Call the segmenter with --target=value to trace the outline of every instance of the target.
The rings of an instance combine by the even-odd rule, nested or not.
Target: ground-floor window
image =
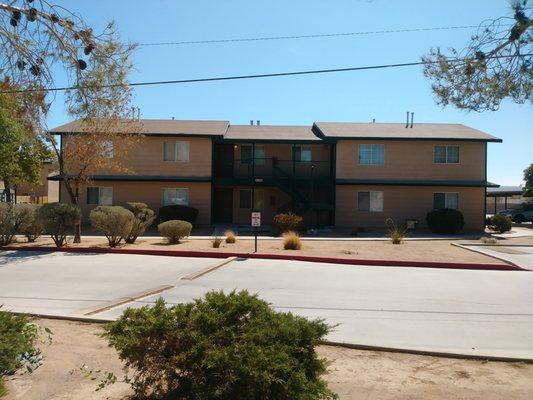
[[[382,212],[383,210],[384,197],[382,191],[358,191],[358,211],[375,212]]]
[[[189,205],[189,193],[188,188],[165,188],[163,192],[163,206],[170,205]]]
[[[86,195],[87,204],[102,205],[111,205],[113,202],[113,188],[109,187],[87,187],[87,197]]]
[[[434,193],[433,202],[433,208],[436,209],[448,208],[453,209],[458,209],[459,197],[459,193],[449,192],[440,192],[438,193]]]
[[[252,189],[240,189],[239,192],[239,209],[252,209]],[[264,208],[264,189],[255,189],[254,194],[254,209],[259,210]]]

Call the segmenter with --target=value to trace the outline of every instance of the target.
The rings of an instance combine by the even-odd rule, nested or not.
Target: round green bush
[[[499,233],[503,233],[511,230],[512,226],[512,221],[510,217],[505,216],[498,214],[496,214],[490,218],[487,225],[488,225],[489,229],[490,229]]]
[[[190,222],[179,220],[170,220],[162,223],[158,225],[158,229],[161,235],[166,238],[170,244],[174,244],[178,243],[181,239],[189,236],[192,229],[192,225]]]
[[[40,207],[38,214],[38,218],[46,233],[50,234],[57,247],[65,245],[68,232],[73,229],[77,224],[81,222],[81,211],[79,206],[73,204],[53,202],[55,203],[47,203]]]
[[[134,217],[132,212],[120,206],[99,206],[91,211],[90,216],[91,225],[93,229],[103,232],[108,240],[110,247],[116,247],[125,238],[130,234],[133,225]]]
[[[180,400],[191,399],[216,399],[239,400],[262,399],[290,400],[297,399],[336,399],[321,376],[327,372],[325,362],[317,356],[315,348],[328,332],[329,328],[323,321],[310,321],[305,318],[272,310],[266,302],[245,291],[226,295],[222,292],[209,292],[201,299],[168,307],[161,298],[153,305],[136,309],[128,308],[118,320],[105,326],[103,335],[116,350],[128,369],[133,372],[131,383],[136,395],[140,398],[164,398]]]
[[[18,232],[26,236],[28,242],[33,242],[43,233],[44,229],[42,224],[38,217],[39,210],[41,206],[36,204],[18,204],[15,206],[19,209],[20,219],[20,223],[19,227]]]
[[[137,202],[127,202],[125,208],[133,213],[134,217],[133,224],[130,232],[126,238],[125,237],[125,242],[130,244],[134,243],[138,236],[142,235],[148,227],[152,224],[155,219],[155,215],[154,211],[149,208],[145,203]]]
[[[442,234],[454,234],[459,232],[463,229],[464,225],[464,219],[463,214],[459,211],[454,209],[446,208],[429,211],[426,217],[426,221],[429,228],[432,232]]]

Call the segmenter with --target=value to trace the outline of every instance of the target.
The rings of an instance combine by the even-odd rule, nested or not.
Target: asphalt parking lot
[[[212,290],[248,289],[271,303],[274,308],[313,318],[324,318],[329,323],[337,325],[327,339],[332,341],[351,344],[471,355],[533,359],[533,344],[531,337],[533,326],[533,273],[526,271],[491,271],[355,266],[279,260],[236,260],[191,281],[181,278],[220,262],[213,259],[107,254],[19,252],[0,252],[0,302],[6,310],[61,316],[86,316],[88,310],[92,310],[91,318],[114,319],[127,307],[138,307],[151,303],[161,296],[170,304],[188,301]],[[167,288],[151,296],[142,294],[161,287]],[[125,303],[113,307],[118,299]]]

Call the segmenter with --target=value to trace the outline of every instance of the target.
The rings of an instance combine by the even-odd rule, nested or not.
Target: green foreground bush
[[[116,247],[125,238],[131,233],[134,220],[134,216],[132,212],[120,206],[98,206],[90,212],[90,219],[92,228],[102,232],[107,237],[110,248]]]
[[[511,230],[512,226],[512,221],[510,217],[505,216],[498,214],[496,214],[488,219],[488,224],[487,224],[489,228],[490,229],[499,233],[503,233]]]
[[[165,302],[161,298],[152,306],[146,306],[139,309],[128,308],[119,319],[106,325],[104,335],[132,373],[131,383],[136,395],[140,397],[177,399],[216,399],[239,400],[262,399],[290,400],[301,399],[333,399],[337,396],[330,391],[321,376],[326,372],[325,362],[316,355],[315,347],[328,331],[328,326],[321,321],[312,321],[287,313],[275,312],[263,301],[245,291],[236,293],[209,292],[205,298],[167,308]]]
[[[302,217],[291,212],[284,214],[279,214],[275,215],[273,221],[273,225],[282,233],[293,231],[298,231],[301,227],[303,223],[303,219]]]
[[[28,242],[33,242],[44,232],[44,228],[38,216],[39,214],[40,205],[32,204],[18,204],[15,206],[19,207],[20,219],[20,223],[18,232],[26,236]]]
[[[459,232],[463,229],[464,225],[464,219],[463,215],[460,211],[453,209],[445,208],[443,209],[439,209],[433,210],[428,213],[426,217],[426,221],[429,228],[432,232],[442,234],[454,234]]]
[[[145,203],[137,202],[127,202],[125,208],[133,213],[134,217],[133,224],[130,232],[125,239],[125,243],[133,244],[139,236],[141,236],[145,231],[153,222],[155,219],[155,212],[149,208]]]
[[[192,228],[192,224],[186,221],[178,220],[170,220],[162,223],[158,225],[158,230],[162,236],[166,238],[170,244],[174,244],[179,243],[180,240],[190,235]]]
[[[75,205],[66,203],[59,203],[47,203],[40,207],[38,214],[38,218],[44,228],[45,232],[51,235],[52,238],[57,247],[65,246],[68,233],[73,230],[76,224],[80,223],[81,219],[81,211],[79,207]]]
[[[12,242],[15,236],[20,224],[20,216],[16,209],[15,205],[8,203],[0,203],[0,245],[6,245]]]

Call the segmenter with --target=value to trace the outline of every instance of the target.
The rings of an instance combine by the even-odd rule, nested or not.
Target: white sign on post
[[[254,227],[260,227],[261,225],[261,213],[259,212],[252,212],[251,215],[251,226]]]

